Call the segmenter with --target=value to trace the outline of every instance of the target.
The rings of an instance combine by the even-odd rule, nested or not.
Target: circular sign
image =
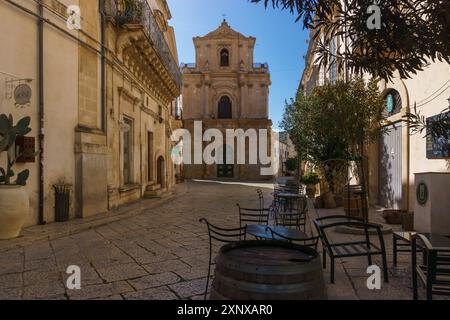
[[[428,192],[428,188],[425,182],[420,182],[417,187],[416,194],[417,201],[419,205],[424,206],[427,204],[428,200],[429,193]]]
[[[392,94],[388,94],[386,98],[386,108],[388,113],[392,113],[394,110],[395,105],[394,102],[394,98]]]
[[[14,93],[14,98],[17,105],[24,105],[30,103],[32,94],[32,90],[30,86],[27,84],[20,84],[15,88]]]

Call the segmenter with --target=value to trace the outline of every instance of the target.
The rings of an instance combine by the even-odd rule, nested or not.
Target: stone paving
[[[67,234],[58,233],[57,225],[34,227],[42,230],[38,233],[25,230],[23,239],[0,242],[0,299],[151,299],[157,300],[180,299],[201,299],[205,288],[208,260],[208,239],[205,226],[199,223],[199,219],[204,217],[210,220],[213,224],[232,227],[237,225],[239,219],[235,204],[256,207],[258,203],[255,190],[261,186],[269,203],[273,186],[269,184],[231,184],[196,182],[187,182],[179,188],[187,189],[177,196],[158,203],[142,202],[129,206],[128,210],[120,209],[123,215],[101,223],[96,219],[84,223],[84,228],[79,227],[81,222],[69,222],[64,228],[72,231]],[[412,299],[408,255],[400,255],[398,268],[392,268],[392,235],[386,235],[386,242],[388,246],[390,282],[383,285],[382,290],[371,291],[367,289],[366,259],[341,259],[336,267],[336,284],[329,284],[329,270],[324,271],[329,299]],[[65,285],[68,276],[65,272],[69,265],[77,265],[82,269],[82,290],[68,290]],[[330,213],[329,211],[310,209],[310,219]],[[335,234],[336,237],[356,237],[345,235]],[[374,219],[380,219],[377,214],[373,213]],[[78,226],[75,230],[71,225]]]

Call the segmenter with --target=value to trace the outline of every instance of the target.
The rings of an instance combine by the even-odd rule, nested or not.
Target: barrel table
[[[344,209],[346,214],[351,217],[357,217],[361,218],[363,217],[362,208],[362,200],[360,196],[354,196],[350,197],[344,197],[343,199]]]
[[[318,300],[326,299],[326,294],[321,263],[319,254],[311,248],[280,241],[240,241],[222,247],[218,257],[210,296],[210,300]]]

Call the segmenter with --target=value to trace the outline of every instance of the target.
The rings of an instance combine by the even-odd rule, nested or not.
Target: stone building
[[[297,153],[294,144],[290,138],[289,133],[285,132],[279,132],[279,151],[280,163],[278,175],[279,177],[294,175],[297,173],[297,170],[292,170],[288,167],[287,162],[293,159],[297,159]]]
[[[54,198],[53,185],[62,182],[72,185],[70,200],[70,216],[80,218],[100,213],[145,196],[156,196],[169,191],[175,182],[175,168],[171,161],[171,131],[181,126],[178,98],[181,90],[181,73],[179,69],[174,32],[168,23],[171,13],[165,0],[56,0],[30,1],[13,0],[0,2],[0,24],[5,32],[0,33],[0,113],[13,114],[16,121],[23,116],[30,116],[32,132],[28,136],[34,138],[36,150],[41,151],[34,162],[18,164],[18,169],[31,169],[27,186],[31,207],[27,225],[54,221]],[[19,108],[15,103],[12,92],[21,83],[28,83],[32,92],[31,102]],[[80,28],[70,28],[67,22],[74,5],[79,8]]]
[[[367,168],[369,199],[371,204],[385,208],[414,211],[416,207],[416,191],[415,186],[417,174],[426,172],[441,173],[450,173],[450,142],[447,143],[447,150],[435,150],[436,142],[421,134],[414,134],[408,123],[404,121],[404,115],[408,112],[412,111],[415,105],[425,118],[431,120],[443,110],[449,107],[450,89],[450,66],[447,62],[431,61],[427,66],[409,79],[402,79],[397,72],[391,81],[381,81],[378,88],[385,99],[385,106],[383,126],[385,130],[378,142],[368,147],[366,153],[368,161]],[[346,79],[345,73],[337,70],[336,63],[332,63],[330,68],[321,67],[315,63],[316,57],[314,51],[318,42],[313,37],[315,31],[311,31],[310,42],[300,88],[306,93],[310,92],[313,88],[338,79]],[[343,37],[334,37],[333,49],[338,50],[342,47]],[[436,188],[448,189],[449,185],[443,185]]]
[[[247,37],[232,29],[224,19],[219,28],[202,37],[193,38],[196,54],[196,64],[187,64],[182,67],[183,79],[183,119],[184,127],[194,134],[194,121],[202,121],[203,132],[209,129],[217,129],[221,131],[225,140],[227,129],[241,129],[245,132],[249,129],[266,130],[269,138],[268,150],[271,146],[271,122],[268,117],[270,76],[267,64],[254,63],[253,57],[256,40],[254,37]],[[271,175],[261,175],[261,163],[250,164],[249,157],[249,141],[246,142],[246,159],[245,164],[237,162],[236,141],[225,143],[220,153],[224,154],[224,164],[199,164],[185,165],[185,178],[211,179],[222,178],[248,180],[271,179]],[[233,153],[235,158],[230,158]]]

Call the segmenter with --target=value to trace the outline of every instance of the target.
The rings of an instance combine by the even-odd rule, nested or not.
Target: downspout
[[[99,0],[99,10],[101,19],[100,20],[100,26],[101,32],[100,36],[101,48],[101,104],[101,131],[106,132],[106,100],[106,25],[105,4],[105,0]]]
[[[44,225],[47,223],[44,219],[44,136],[44,125],[45,127],[44,118],[44,73],[44,46],[43,42],[44,38],[44,22],[43,18],[44,12],[44,8],[42,3],[38,2],[39,19],[38,24],[38,73],[39,99],[38,97],[39,108],[38,112],[39,120],[38,128],[39,134],[39,147],[40,151],[39,156],[39,196],[38,225]]]

